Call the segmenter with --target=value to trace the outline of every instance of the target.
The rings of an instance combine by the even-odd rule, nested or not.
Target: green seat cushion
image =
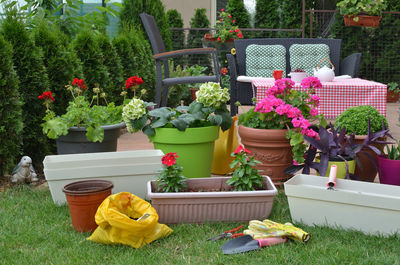
[[[246,47],[246,75],[254,77],[273,77],[273,70],[283,70],[283,76],[286,76],[286,50],[284,46],[280,45],[259,45],[253,44]]]
[[[298,68],[302,69],[310,75],[314,75],[313,69],[320,63],[323,58],[330,58],[329,55],[330,53],[329,46],[325,44],[294,44],[289,47],[290,62],[290,66],[291,72]],[[327,66],[331,69],[331,66],[328,61],[324,61],[319,67]]]

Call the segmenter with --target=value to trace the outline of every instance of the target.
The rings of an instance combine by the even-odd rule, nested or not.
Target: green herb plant
[[[257,160],[252,156],[248,156],[246,155],[252,153],[241,145],[237,146],[239,147],[230,155],[235,159],[231,162],[230,167],[235,169],[231,178],[225,182],[233,187],[235,191],[246,191],[255,190],[255,188],[262,188],[263,184],[263,177],[259,173],[259,171],[255,168],[257,164],[261,164],[261,162]]]
[[[393,93],[398,93],[400,92],[400,88],[398,84],[399,83],[393,82],[389,83],[387,85],[387,90],[390,91],[395,92]]]
[[[167,153],[162,159],[163,169],[157,180],[158,186],[158,191],[167,192],[178,192],[182,190],[187,187],[185,180],[188,179],[182,175],[182,170],[183,168],[179,166],[176,162],[176,158],[179,156],[175,153]]]
[[[393,160],[400,160],[400,147],[399,142],[397,142],[397,146],[393,144],[394,145],[386,145],[386,149],[385,154],[384,153],[385,158]]]

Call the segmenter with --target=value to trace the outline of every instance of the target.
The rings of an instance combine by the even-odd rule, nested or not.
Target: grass
[[[19,186],[0,194],[0,264],[157,264],[392,264],[400,264],[400,237],[396,235],[387,237],[365,235],[360,232],[337,230],[326,227],[314,227],[296,224],[313,235],[308,244],[290,241],[284,244],[263,248],[262,250],[233,255],[223,255],[219,247],[226,241],[209,242],[205,239],[216,235],[223,231],[236,227],[239,223],[222,223],[198,225],[194,224],[186,224],[169,226],[175,231],[169,237],[155,241],[139,249],[121,245],[103,245],[84,240],[90,234],[75,232],[72,227],[67,206],[60,207],[54,206],[49,190],[36,190],[26,186]],[[276,198],[270,219],[282,223],[290,221],[290,215],[285,194],[281,192]]]

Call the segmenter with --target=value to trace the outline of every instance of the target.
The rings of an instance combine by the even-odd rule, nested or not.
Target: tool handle
[[[235,234],[231,234],[233,235],[230,237],[234,238],[242,236],[244,236],[244,233],[239,233]]]
[[[271,237],[267,238],[261,239],[256,239],[258,242],[260,247],[264,247],[268,246],[282,243],[286,242],[286,237]]]
[[[240,225],[240,226],[231,230],[226,231],[223,233],[233,233],[239,230],[244,226],[242,225]]]
[[[337,167],[336,165],[332,165],[330,171],[329,179],[328,180],[327,184],[326,184],[328,188],[331,188],[336,186],[336,179],[337,171]]]

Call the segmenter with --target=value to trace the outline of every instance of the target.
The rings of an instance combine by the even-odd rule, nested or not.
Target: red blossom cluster
[[[224,68],[220,68],[222,69],[220,70],[222,75],[226,75],[228,72],[227,68],[226,67],[222,67]]]
[[[86,89],[86,87],[84,83],[84,80],[82,79],[74,78],[72,85],[79,87],[83,89]]]
[[[143,83],[143,82],[142,78],[135,76],[131,77],[129,77],[126,81],[126,83],[125,88],[128,89],[135,85],[139,85]]]
[[[167,153],[162,159],[162,164],[167,165],[168,167],[176,164],[176,158],[178,158],[178,156],[176,152],[174,153]]]
[[[244,147],[243,145],[239,145],[235,151],[234,150],[234,154],[237,154],[243,151],[244,152],[249,154],[252,152],[250,151],[245,148]]]
[[[39,96],[38,95],[38,99],[48,100],[49,99],[53,101],[55,101],[54,97],[52,96],[52,92],[50,91],[45,91],[47,92],[43,92],[43,94]]]

